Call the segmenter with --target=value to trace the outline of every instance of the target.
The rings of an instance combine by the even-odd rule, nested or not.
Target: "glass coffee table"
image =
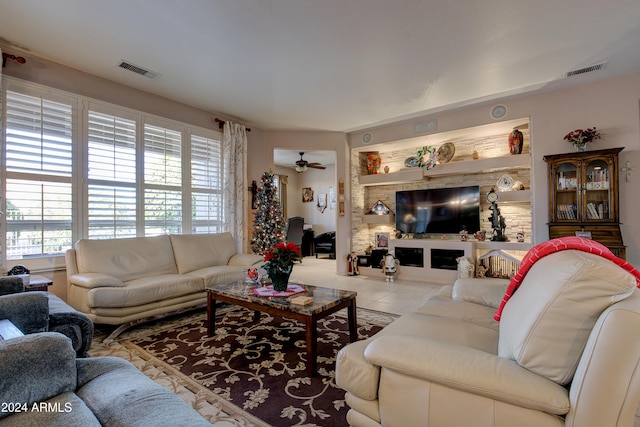
[[[240,280],[235,282],[211,286],[207,288],[207,314],[208,336],[215,336],[215,323],[216,301],[220,301],[254,310],[254,317],[257,321],[260,312],[297,320],[305,324],[306,330],[307,374],[311,376],[315,375],[317,368],[316,364],[317,348],[317,321],[344,308],[347,308],[350,342],[357,341],[356,292],[340,290],[301,284],[294,284],[304,288],[304,292],[295,294],[291,297],[270,297],[256,296],[252,290],[257,285]],[[313,303],[306,305],[299,305],[291,303],[291,299],[299,296],[308,296],[313,298]]]

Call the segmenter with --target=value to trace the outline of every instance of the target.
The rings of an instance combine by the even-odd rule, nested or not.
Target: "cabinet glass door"
[[[611,189],[610,170],[607,162],[599,158],[588,163],[585,170],[585,183],[584,187],[585,193],[585,220],[590,221],[598,221],[609,220],[613,217],[610,211],[611,201]]]
[[[575,220],[580,219],[578,211],[579,183],[578,168],[574,163],[562,163],[557,166],[555,176],[556,194],[555,221],[570,220]]]

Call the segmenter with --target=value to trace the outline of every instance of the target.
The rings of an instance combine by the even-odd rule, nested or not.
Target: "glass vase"
[[[273,286],[274,291],[285,291],[287,290],[290,274],[291,274],[293,265],[289,265],[288,268],[284,269],[280,267],[276,267],[270,270],[269,270],[268,274]]]
[[[587,147],[587,143],[579,144],[575,143],[573,144],[574,148],[574,152],[578,152],[577,153],[581,152],[585,152]]]

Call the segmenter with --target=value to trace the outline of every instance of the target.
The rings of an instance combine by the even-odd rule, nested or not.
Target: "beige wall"
[[[336,223],[338,214],[338,210],[331,210],[328,206],[322,213],[317,207],[318,195],[321,193],[327,194],[328,199],[329,186],[333,186],[337,190],[337,185],[335,169],[335,165],[326,165],[326,169],[322,170],[309,168],[305,173],[297,173],[294,168],[276,167],[276,173],[288,176],[287,197],[288,217],[296,216],[300,216],[304,218],[306,224],[311,224],[316,235],[329,231],[335,231]],[[313,202],[303,202],[301,189],[305,187],[309,187],[313,190],[314,198]]]

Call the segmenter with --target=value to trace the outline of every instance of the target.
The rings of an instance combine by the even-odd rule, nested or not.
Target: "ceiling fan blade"
[[[326,167],[318,163],[309,163],[308,162],[307,167],[311,168],[320,169],[326,169]]]

